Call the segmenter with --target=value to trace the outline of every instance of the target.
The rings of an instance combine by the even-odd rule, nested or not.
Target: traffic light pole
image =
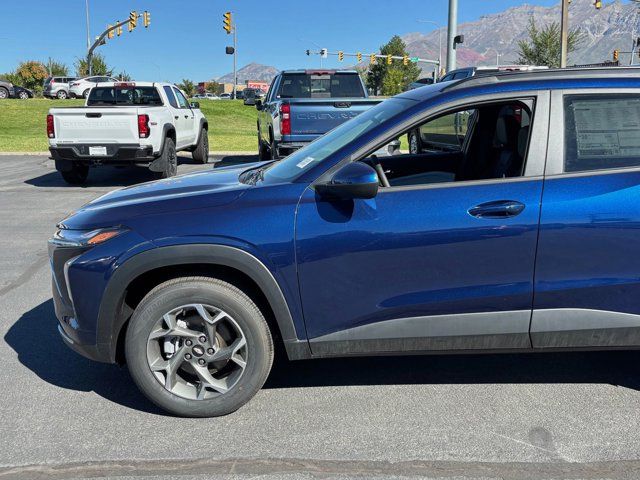
[[[413,63],[425,63],[438,66],[439,69],[440,64],[439,60],[434,60],[426,59],[415,57],[409,57],[409,61]],[[377,58],[386,59],[390,58],[393,60],[404,60],[405,56],[400,56],[392,55],[390,56],[379,53],[377,54],[365,54],[359,53],[364,56],[369,57],[373,55]],[[337,52],[327,51],[325,53],[326,55],[339,56],[340,52],[345,57],[358,57],[358,53],[352,53],[336,51]],[[316,54],[322,56],[322,51],[316,51],[307,50],[307,55]]]
[[[89,47],[87,55],[88,75],[91,76],[92,74],[92,62],[93,52],[97,47],[106,43],[104,39],[110,32],[129,23],[129,19],[118,23],[111,27],[106,29],[101,35],[97,37],[96,41]]]
[[[449,0],[448,24],[447,41],[447,51],[446,72],[450,71],[456,68],[456,51],[454,42],[457,35],[457,20],[458,0]]]
[[[234,22],[233,27],[233,43],[234,47],[233,66],[233,76],[234,80],[233,91],[233,99],[236,100],[237,88],[237,28]]]

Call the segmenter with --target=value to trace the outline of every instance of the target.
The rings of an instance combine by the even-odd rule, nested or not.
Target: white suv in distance
[[[75,80],[69,83],[69,94],[71,98],[87,98],[90,90],[93,87],[98,83],[105,82],[118,82],[118,80],[112,77],[106,76],[92,76]]]

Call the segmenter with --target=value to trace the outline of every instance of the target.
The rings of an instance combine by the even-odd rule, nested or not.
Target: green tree
[[[529,20],[528,30],[529,38],[525,40],[518,41],[518,53],[519,57],[517,63],[529,65],[549,66],[551,68],[556,68],[560,67],[561,53],[561,33],[560,26],[557,22],[553,22],[540,28],[536,24],[532,16]],[[575,29],[568,32],[567,43],[568,53],[574,51],[582,41],[582,34],[579,30]]]
[[[406,66],[399,60],[393,60],[392,65],[387,65],[385,59],[378,58],[376,64],[369,66],[366,83],[373,93],[377,94],[383,91],[383,86],[385,78],[390,71],[396,71],[392,74],[393,80],[386,81],[388,86],[397,81],[401,78],[401,92],[411,83],[418,79],[421,71],[417,64],[411,62]],[[380,48],[380,53],[384,55],[402,56],[407,55],[406,46],[405,42],[398,36],[396,35],[391,38],[389,42]]]
[[[224,90],[224,86],[221,84],[217,82],[213,81],[209,82],[206,82],[205,87],[205,91],[209,93],[212,93],[216,95],[220,95]]]
[[[132,77],[124,70],[119,73],[116,76],[120,81],[127,82],[132,80]]]
[[[382,95],[387,96],[391,96],[396,95],[402,92],[405,87],[403,73],[400,69],[396,68],[390,68],[387,72],[383,79],[382,88]]]
[[[45,66],[41,62],[35,61],[26,61],[21,63],[20,63],[15,72],[16,78],[18,80],[17,84],[24,87],[38,92],[42,91],[44,80],[48,77],[48,72]]]
[[[185,94],[189,97],[193,96],[196,92],[196,87],[194,83],[190,80],[186,79],[183,79],[182,82],[177,85]]]
[[[100,75],[113,76],[113,68],[108,66],[105,59],[103,55],[99,54],[94,54],[92,57],[92,75]],[[75,64],[76,72],[79,77],[85,77],[89,75],[87,60],[85,56],[84,58],[77,58]]]
[[[69,69],[67,65],[61,62],[49,58],[48,63],[47,61],[46,67],[48,71],[51,76],[69,76]]]

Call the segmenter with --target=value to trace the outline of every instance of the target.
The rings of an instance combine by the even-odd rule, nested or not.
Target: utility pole
[[[449,0],[448,28],[447,41],[447,55],[446,70],[449,71],[456,68],[456,52],[454,42],[457,35],[457,14],[458,0]]]
[[[86,14],[86,25],[87,45],[87,49],[88,51],[91,45],[90,34],[90,25],[89,4],[89,0],[85,0]]]
[[[562,0],[561,13],[561,55],[560,68],[566,68],[567,64],[568,44],[568,28],[569,12],[568,12],[570,0]]]

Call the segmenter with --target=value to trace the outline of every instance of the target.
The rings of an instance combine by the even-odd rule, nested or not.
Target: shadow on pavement
[[[106,165],[90,169],[87,181],[81,185],[70,185],[66,183],[60,174],[54,170],[48,173],[24,181],[24,183],[38,187],[64,187],[68,188],[115,187],[130,186],[154,180],[150,171],[145,167],[114,167]],[[257,155],[234,155],[210,157],[210,163],[203,165],[194,161],[190,155],[178,155],[179,166],[177,174],[182,174],[222,167],[246,164],[258,161]]]
[[[75,353],[64,344],[57,331],[57,325],[52,300],[50,299],[24,314],[9,330],[4,338],[7,344],[17,352],[19,361],[43,380],[51,384],[67,389],[87,392],[92,391],[109,400],[130,408],[156,414],[165,415],[162,411],[156,407],[141,394],[133,382],[125,368],[91,361]]]
[[[280,356],[275,363],[264,388],[289,388],[331,386],[446,384],[569,384],[590,383],[611,384],[640,391],[640,352],[631,351],[529,354],[514,354],[360,357],[312,360],[291,362]],[[70,350],[58,336],[52,299],[25,313],[10,329],[3,339],[17,352],[19,361],[44,381],[63,388],[81,391],[92,391],[109,400],[130,408],[156,414],[164,414],[139,392],[125,368],[90,361]]]

